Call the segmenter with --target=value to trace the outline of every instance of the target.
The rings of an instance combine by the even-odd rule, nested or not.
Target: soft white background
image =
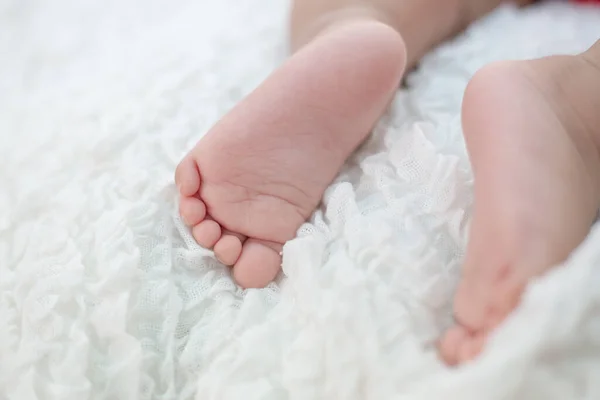
[[[177,218],[172,174],[179,159],[221,115],[254,87],[285,57],[286,2],[271,0],[104,0],[1,0],[0,9],[0,399],[118,399],[474,399],[598,399],[600,391],[600,231],[567,264],[533,285],[522,306],[496,334],[480,361],[455,371],[444,368],[431,346],[450,319],[450,306],[468,231],[472,179],[460,131],[460,101],[465,85],[478,68],[493,60],[582,51],[600,37],[600,11],[549,3],[526,12],[504,7],[460,37],[431,54],[408,80],[410,89],[400,92],[391,112],[327,192],[323,207],[284,250],[285,277],[264,291],[239,291],[209,253],[197,247]]]

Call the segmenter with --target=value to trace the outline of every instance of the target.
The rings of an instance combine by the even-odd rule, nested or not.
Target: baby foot
[[[600,73],[584,56],[570,57],[563,56],[532,61],[498,63],[485,68],[475,76],[465,92],[463,119],[465,135],[475,175],[475,209],[462,279],[455,300],[454,310],[457,326],[447,332],[440,343],[441,356],[450,364],[458,364],[472,359],[480,353],[490,332],[499,325],[518,304],[523,290],[529,281],[565,259],[585,238],[595,218],[600,202],[600,129]]]
[[[213,249],[217,258],[226,265],[233,266],[233,277],[243,288],[262,287],[275,278],[280,269],[282,244],[294,237],[297,230],[314,211],[328,185],[332,182],[346,159],[364,139],[382,113],[398,86],[405,66],[405,50],[403,41],[396,31],[381,23],[369,20],[357,20],[331,29],[300,50],[216,125],[181,162],[176,171],[176,180],[180,194],[180,212],[184,221],[192,228],[193,236],[201,246]]]

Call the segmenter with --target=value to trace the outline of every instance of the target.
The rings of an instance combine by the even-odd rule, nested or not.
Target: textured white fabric
[[[254,87],[285,57],[285,3],[230,0],[52,0],[3,0],[0,11],[0,399],[384,399],[600,399],[600,231],[596,231],[568,263],[532,285],[521,307],[497,332],[481,360],[458,370],[448,370],[437,360],[432,344],[450,320],[450,305],[466,240],[472,180],[461,136],[459,110],[464,87],[476,70],[489,61],[584,50],[600,36],[600,11],[548,3],[525,13],[505,6],[459,38],[432,53],[408,79],[410,89],[400,92],[392,110],[326,193],[324,206],[285,249],[285,277],[265,290],[239,291],[208,251],[198,248],[177,217],[172,177],[177,161],[221,115]]]

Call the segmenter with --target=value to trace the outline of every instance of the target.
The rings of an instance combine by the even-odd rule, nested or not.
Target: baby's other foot
[[[444,336],[440,344],[441,355],[449,364],[458,364],[475,358],[485,345],[487,337],[519,303],[521,295],[528,282],[564,260],[584,240],[595,218],[600,202],[600,112],[600,71],[584,56],[560,56],[531,61],[497,63],[485,68],[474,77],[465,94],[463,113],[464,131],[475,175],[475,209],[463,272],[463,277],[456,296],[454,311],[457,325]]]

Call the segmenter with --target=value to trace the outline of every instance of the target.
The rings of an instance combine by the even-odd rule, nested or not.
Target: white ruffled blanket
[[[240,292],[208,252],[197,247],[177,218],[172,177],[177,161],[221,115],[254,87],[285,57],[285,3],[232,0],[52,0],[3,0],[0,11],[0,400],[163,399],[407,399],[411,400],[600,399],[600,231],[596,230],[566,265],[532,285],[521,306],[497,332],[482,358],[464,368],[449,370],[437,360],[432,344],[450,320],[450,306],[465,245],[471,199],[472,179],[461,135],[459,114],[462,92],[473,73],[488,61],[581,51],[600,37],[600,11],[549,2],[525,13],[507,6],[429,56],[409,79],[409,89],[401,91],[391,111],[325,195],[324,206],[284,250],[285,278],[265,290]]]

